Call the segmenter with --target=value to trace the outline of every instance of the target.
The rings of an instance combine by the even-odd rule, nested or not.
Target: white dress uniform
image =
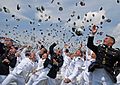
[[[35,55],[36,55],[36,59],[39,61],[41,59],[39,55],[40,54],[40,50],[38,50]]]
[[[91,63],[92,59],[91,61],[91,55],[88,54],[88,50],[87,48],[86,55],[86,60],[84,61],[84,65],[83,69],[84,69],[82,73],[78,76],[78,81],[80,85],[89,85],[90,83],[90,82],[89,79],[90,81],[89,77],[90,73],[88,72],[88,68]],[[89,52],[92,53],[92,51]]]
[[[71,61],[70,65],[66,71],[65,76],[65,78],[67,78],[71,80],[71,82],[69,83],[64,83],[64,79],[61,83],[61,85],[76,85],[77,77],[80,73],[81,75],[81,72],[84,70],[80,67],[82,67],[84,63],[84,59],[83,59],[80,57],[76,57]]]
[[[38,62],[38,65],[36,69],[38,71],[34,74],[32,74],[28,82],[27,81],[27,85],[32,85],[34,82],[42,72],[44,68],[43,64],[45,60],[45,59],[40,58]]]
[[[16,67],[25,57],[26,59],[25,53],[27,49],[28,48],[22,48],[24,49],[20,52],[20,56],[18,58],[17,56],[17,60]]]
[[[14,69],[7,77],[2,83],[2,85],[7,85],[12,81],[16,81],[17,83],[17,85],[25,85],[26,74],[30,72],[36,67],[37,63],[35,62],[34,62],[28,58],[24,58],[21,62],[21,63],[17,65]]]
[[[63,79],[66,71],[66,70],[70,64],[70,62],[73,60],[68,56],[66,55],[64,51],[65,49],[63,47],[63,54],[62,55],[64,60],[63,64],[61,68],[61,75]]]

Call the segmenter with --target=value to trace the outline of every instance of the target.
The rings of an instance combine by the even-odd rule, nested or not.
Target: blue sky
[[[52,43],[58,41],[60,42],[59,45],[63,45],[63,41],[69,44],[69,43],[73,43],[73,45],[78,45],[82,40],[85,44],[87,39],[86,37],[89,32],[89,27],[92,23],[102,27],[103,28],[99,28],[98,32],[103,32],[103,35],[96,35],[95,40],[95,42],[104,38],[106,34],[112,35],[116,38],[116,42],[115,47],[120,47],[120,36],[119,38],[120,32],[120,10],[119,12],[120,7],[120,3],[117,3],[117,0],[54,0],[51,2],[52,0],[0,0],[0,10],[1,8],[0,15],[0,36],[10,37],[11,38],[17,41],[18,41],[19,39],[20,43],[26,42],[31,43],[37,43],[33,41],[46,41],[42,43],[46,43],[48,46]],[[72,31],[73,23],[76,22],[76,26],[75,26],[78,30],[82,26],[84,26],[85,31],[82,32],[84,36],[78,36],[73,32]],[[6,7],[10,12],[11,13],[6,13],[4,9],[2,8]],[[84,18],[88,19],[92,19],[92,21],[88,23],[89,22],[84,21]],[[42,9],[40,8],[43,7],[44,9],[42,12],[37,10],[36,8]],[[86,4],[83,6],[80,5],[80,1]],[[111,21],[110,23],[106,22],[107,19],[110,19]],[[105,15],[105,19],[101,19],[101,16]],[[72,34],[75,34],[75,36],[71,38]],[[20,8],[18,11],[17,6],[17,4]],[[95,14],[95,17],[92,17],[92,14]],[[100,25],[100,22],[103,22],[103,25]],[[72,20],[68,22],[67,22],[70,18]],[[59,9],[60,7],[64,8],[60,10]],[[77,19],[78,16],[80,16],[80,19]],[[75,15],[72,18],[71,15]],[[80,22],[82,22],[83,20],[84,24]],[[38,20],[42,20],[41,22]],[[99,9],[102,8],[102,10]],[[87,14],[87,16],[84,15]]]

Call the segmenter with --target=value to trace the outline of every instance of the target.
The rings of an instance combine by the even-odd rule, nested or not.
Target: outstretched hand
[[[7,58],[3,60],[2,63],[4,63],[4,62],[9,64],[10,62]]]
[[[95,35],[95,33],[96,33],[98,29],[97,30],[96,26],[95,24],[92,28],[92,30],[91,30],[93,35]]]

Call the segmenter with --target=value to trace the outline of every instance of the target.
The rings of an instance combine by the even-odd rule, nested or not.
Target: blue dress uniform
[[[63,57],[60,52],[58,55],[54,50],[54,47],[58,44],[54,43],[50,46],[49,50],[50,58],[50,62],[47,63],[47,62],[43,65],[46,66],[47,66],[48,63],[49,65],[50,63],[51,67],[47,75],[49,77],[48,80],[48,84],[51,85],[56,85],[55,78],[57,77],[57,73],[60,69],[62,67],[63,63],[64,59],[63,61]],[[53,62],[55,61],[58,63]]]
[[[89,36],[87,45],[89,49],[90,48],[96,55],[96,61],[89,66],[89,71],[92,72],[93,77],[92,81],[92,85],[101,85],[101,83],[107,85],[114,85],[112,84],[116,83],[116,76],[114,75],[114,71],[113,67],[114,69],[114,64],[118,61],[120,61],[119,51],[114,49],[111,47],[105,46],[107,45],[102,45],[96,46],[93,44],[94,36]]]
[[[49,51],[49,53],[51,57],[51,62],[50,63],[52,67],[51,66],[50,70],[47,75],[48,76],[53,79],[55,79],[57,75],[57,73],[60,69],[61,66],[62,68],[63,63],[64,59],[63,61],[63,56],[61,55],[57,55],[54,51],[54,47],[58,44],[54,43],[50,46]],[[58,64],[56,64],[52,61],[55,59]]]
[[[4,44],[0,42],[0,83],[4,80],[9,73],[10,71],[9,70],[9,66],[13,68],[15,67],[17,61],[17,57],[16,59],[15,55],[8,55],[9,50]],[[9,63],[3,62],[4,58],[5,60],[6,58],[11,62]]]

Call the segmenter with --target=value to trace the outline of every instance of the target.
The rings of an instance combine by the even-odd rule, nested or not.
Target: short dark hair
[[[113,45],[115,42],[115,38],[113,36],[107,35],[106,36],[111,38],[113,41]]]
[[[45,48],[44,53],[47,53],[47,49],[45,47],[44,50]]]

